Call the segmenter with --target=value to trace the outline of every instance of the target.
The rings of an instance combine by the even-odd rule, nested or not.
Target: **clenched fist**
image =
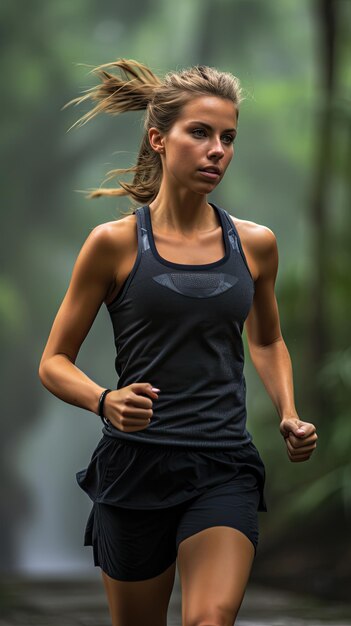
[[[109,420],[114,427],[124,432],[133,432],[145,429],[150,423],[153,413],[153,400],[158,399],[158,393],[161,390],[154,388],[150,383],[138,382],[113,391],[106,395],[104,406],[104,417]]]
[[[315,427],[312,423],[304,422],[296,418],[283,418],[280,424],[280,431],[285,440],[287,451],[289,458],[292,462],[301,462],[309,459],[312,453],[317,446],[316,442],[318,438]]]

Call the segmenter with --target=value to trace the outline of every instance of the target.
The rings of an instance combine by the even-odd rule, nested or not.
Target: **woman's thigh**
[[[177,533],[178,567],[181,585],[183,626],[194,626],[198,624],[215,624],[219,626],[232,626],[242,602],[256,552],[258,537],[258,508],[259,494],[255,477],[248,474],[231,482],[212,488],[192,501],[186,509],[179,521]]]
[[[131,509],[105,504],[95,503],[95,513],[93,539],[95,562],[110,578],[123,582],[139,582],[154,578],[160,575],[176,561],[176,544],[175,540],[177,524],[177,519],[170,509]]]
[[[167,626],[167,611],[175,579],[176,565],[176,517],[170,509],[157,509],[151,510],[129,509],[103,504],[95,504],[94,538],[95,564],[100,566],[113,626]]]
[[[233,626],[244,596],[254,558],[254,549],[252,544],[244,534],[230,527],[217,526],[209,528],[201,531],[183,541],[180,545],[178,555],[178,569],[181,583],[182,601],[182,626],[197,626],[201,624],[217,626]]]
[[[176,567],[175,561],[172,565],[159,575],[142,581],[130,582],[115,580],[108,576],[103,570],[101,571],[104,585],[108,601],[109,609],[112,622],[112,626],[167,626],[167,615],[169,603],[174,583]]]

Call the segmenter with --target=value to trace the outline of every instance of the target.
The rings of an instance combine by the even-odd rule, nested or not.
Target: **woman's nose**
[[[215,156],[220,157],[224,155],[224,150],[221,142],[219,139],[213,141],[211,147],[210,145],[209,154],[211,156]]]

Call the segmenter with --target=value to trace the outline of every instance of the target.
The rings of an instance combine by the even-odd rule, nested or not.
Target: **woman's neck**
[[[212,230],[218,226],[214,209],[209,205],[206,195],[196,194],[188,190],[183,191],[179,190],[170,192],[161,186],[159,192],[156,197],[149,205],[152,214],[153,226],[156,229],[165,233],[170,233],[175,232],[189,236],[196,231],[199,232],[204,232]]]

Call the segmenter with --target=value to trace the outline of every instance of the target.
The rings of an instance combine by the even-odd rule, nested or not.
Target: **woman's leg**
[[[113,626],[167,626],[167,611],[174,583],[176,567],[176,561],[171,566],[158,576],[149,579],[138,581],[121,581],[113,579],[101,570],[103,580],[108,600],[110,613]]]
[[[182,626],[233,626],[244,596],[255,554],[254,545],[244,533],[231,527],[215,526],[201,531],[181,541],[178,550],[178,566],[182,595]]]
[[[176,564],[176,543],[177,521],[183,510],[178,507],[155,509],[130,509],[107,504],[95,503],[92,535],[91,540],[94,550],[94,563],[100,567],[108,601],[113,626],[166,626],[168,606],[175,578]]]
[[[242,471],[230,481],[210,488],[188,503],[179,520],[176,538],[178,565],[182,595],[182,626],[233,626],[244,596],[256,551],[258,540],[258,505],[260,494],[255,476],[249,472]]]

